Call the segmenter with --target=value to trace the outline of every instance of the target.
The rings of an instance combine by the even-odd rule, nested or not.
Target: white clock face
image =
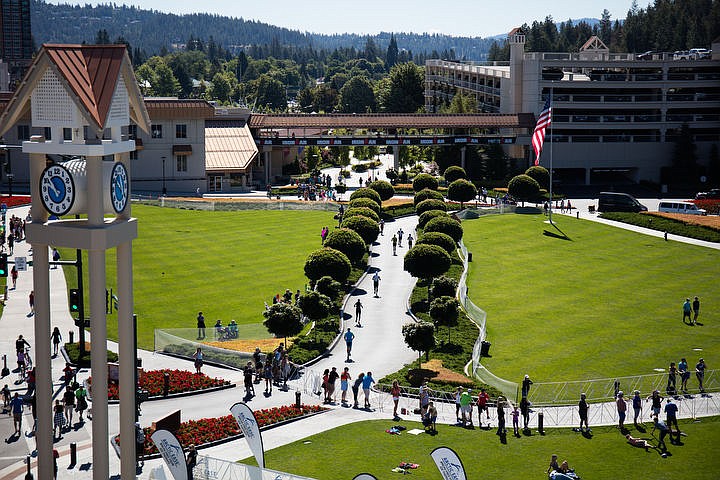
[[[74,181],[70,173],[66,168],[59,164],[54,164],[47,167],[40,176],[40,192],[41,200],[46,210],[50,213],[59,216],[67,214],[72,208],[75,198],[75,188]]]
[[[126,207],[129,195],[129,183],[127,170],[124,164],[120,163],[115,163],[112,170],[111,179],[111,195],[113,208],[118,213],[122,212]]]

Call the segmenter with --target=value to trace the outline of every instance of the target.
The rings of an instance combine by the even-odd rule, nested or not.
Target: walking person
[[[498,428],[495,434],[501,436],[506,433],[505,422],[504,399],[502,396],[497,396],[497,410]]]
[[[590,432],[588,421],[588,415],[589,405],[586,399],[586,394],[582,392],[578,406],[578,411],[580,419],[580,424],[579,429],[582,433],[583,429],[583,424],[585,425],[585,429]]]
[[[393,235],[392,239],[391,239],[393,250],[393,255],[395,256],[397,255],[396,252],[398,242],[397,235]]]
[[[640,391],[635,389],[634,394],[632,400],[632,404],[634,412],[634,426],[636,427],[638,426],[637,419],[641,416],[642,408],[642,400],[640,396]]]
[[[703,357],[702,359],[701,357],[695,367],[696,379],[697,377],[700,392],[704,394],[704,387],[703,383],[704,379],[704,374],[706,367]]]
[[[482,425],[481,418],[482,412],[485,410],[488,422],[490,418],[489,410],[488,406],[489,396],[486,392],[485,389],[481,389],[479,396],[478,394],[477,402],[478,416],[479,424]]]
[[[380,235],[383,236],[385,222],[384,219],[381,218],[379,223],[380,231]]]
[[[687,319],[689,324],[693,325],[692,324],[691,311],[692,313],[692,305],[689,298],[686,298],[685,302],[684,302],[682,307],[683,313],[683,322],[684,324],[686,319]]]
[[[692,303],[693,319],[692,321],[694,325],[697,325],[697,320],[699,315],[700,307],[700,302],[698,296],[695,296],[693,301]]]
[[[520,402],[520,411],[523,418],[523,430],[528,431],[529,429],[528,424],[529,426],[530,408],[530,403],[527,398],[528,397],[523,397]]]
[[[14,291],[16,288],[16,284],[18,277],[18,271],[14,264],[11,270],[12,288]]]
[[[363,306],[359,298],[358,298],[354,305],[355,307],[355,326],[357,327],[361,327],[361,315],[363,307]]]
[[[29,298],[28,296],[29,302],[30,312],[28,316],[31,316],[35,314],[35,310],[34,301],[35,297],[34,294],[34,290],[29,293]]]
[[[533,383],[530,378],[526,373],[522,382],[522,390],[521,388],[522,397],[527,397],[529,393],[530,387]]]
[[[83,412],[88,408],[87,401],[87,392],[83,384],[78,386],[75,392],[76,402],[77,407],[76,408],[79,414],[79,422],[83,424]]]
[[[619,422],[619,428],[622,432],[625,428],[624,425],[625,417],[626,419],[627,404],[622,391],[619,391],[616,398],[616,406],[618,414]]]
[[[68,429],[69,429],[72,424],[73,411],[74,411],[76,406],[76,402],[75,391],[69,387],[65,389],[63,397],[64,410],[65,418],[65,423]]]
[[[670,362],[670,365],[668,371],[668,380],[666,390],[667,395],[674,395],[677,393],[676,388],[676,383],[677,369],[674,362]]]
[[[58,353],[59,345],[60,344],[62,340],[62,336],[58,327],[56,326],[55,326],[51,335],[51,339],[53,347],[53,358],[57,357]]]
[[[56,400],[55,404],[53,408],[54,416],[54,423],[53,434],[57,439],[61,438],[65,417],[64,412],[64,408],[60,401],[61,400]],[[57,432],[57,435],[54,433]]]
[[[201,369],[203,365],[203,355],[202,351],[200,347],[198,347],[195,352],[192,356],[194,360],[194,365],[196,369],[196,374],[201,374]]]
[[[346,332],[344,336],[344,339],[346,343],[347,351],[347,357],[346,361],[350,361],[351,352],[352,348],[352,343],[355,336],[354,335],[351,331],[350,327],[348,327]]]
[[[16,391],[13,397],[9,404],[12,413],[15,430],[14,434],[20,435],[22,427],[22,417],[24,406],[24,402],[22,398],[21,399]]]
[[[679,442],[681,433],[677,419],[678,406],[674,403],[673,403],[672,399],[668,399],[664,410],[666,414],[666,424],[672,434],[672,427],[674,423],[675,429],[677,437],[676,437]]]
[[[265,392],[268,396],[272,394],[272,386],[273,376],[272,367],[272,363],[270,359],[266,359],[263,370],[263,376],[265,380]]]
[[[198,337],[196,339],[201,340],[205,339],[205,331],[206,327],[205,322],[205,318],[201,310],[198,314],[197,319]]]
[[[408,234],[408,239],[407,237],[408,244],[408,248],[411,249],[412,249],[413,245],[413,240],[412,234]]]
[[[372,278],[374,295],[375,298],[378,298],[378,293],[379,283],[381,279],[379,276],[378,270],[377,272],[376,270]]]
[[[336,389],[335,384],[340,375],[337,373],[336,367],[332,367],[328,375],[327,390],[327,397],[328,403],[332,402],[333,404],[336,403],[335,392]]]
[[[398,244],[402,249],[402,241],[404,233],[402,229],[403,228],[400,228],[397,233],[398,243]]]

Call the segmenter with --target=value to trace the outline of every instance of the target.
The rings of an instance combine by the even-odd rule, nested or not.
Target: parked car
[[[688,51],[675,51],[673,55],[673,60],[689,60],[691,59],[690,52]]]
[[[648,211],[647,207],[641,204],[633,196],[624,193],[608,192],[602,192],[599,194],[598,207],[598,212],[639,212]]]
[[[689,54],[691,59],[707,59],[711,58],[711,53],[712,52],[707,49],[703,48],[694,48],[689,50]]]
[[[698,192],[695,197],[695,199],[720,199],[720,188],[715,188],[705,192]]]
[[[699,209],[695,204],[691,202],[669,201],[663,201],[659,203],[658,212],[675,213],[683,214],[700,215],[706,215],[707,213],[705,209]]]

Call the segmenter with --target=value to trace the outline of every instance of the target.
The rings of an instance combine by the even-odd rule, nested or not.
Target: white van
[[[658,211],[660,212],[675,213],[697,215],[706,215],[706,210],[698,208],[694,203],[690,202],[679,202],[661,201],[659,205]]]

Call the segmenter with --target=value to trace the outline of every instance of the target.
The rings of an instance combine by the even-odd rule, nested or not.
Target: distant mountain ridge
[[[41,0],[31,0],[31,16],[33,35],[36,44],[49,43],[94,43],[97,32],[104,29],[112,41],[121,36],[129,42],[133,48],[138,47],[153,55],[165,48],[172,50],[174,46],[185,44],[191,35],[206,41],[212,36],[215,42],[234,53],[238,52],[242,47],[257,44],[270,44],[276,41],[283,45],[330,50],[352,47],[361,51],[365,46],[368,36],[348,33],[329,35],[298,31],[254,21],[211,14],[196,14],[176,15],[153,10],[145,10],[134,6],[107,4],[94,6],[87,4],[83,5],[51,4]],[[479,37],[460,37],[438,34],[393,32],[399,47],[414,53],[453,52],[456,59],[483,60],[493,40]],[[369,36],[384,52],[390,40],[391,31]]]

